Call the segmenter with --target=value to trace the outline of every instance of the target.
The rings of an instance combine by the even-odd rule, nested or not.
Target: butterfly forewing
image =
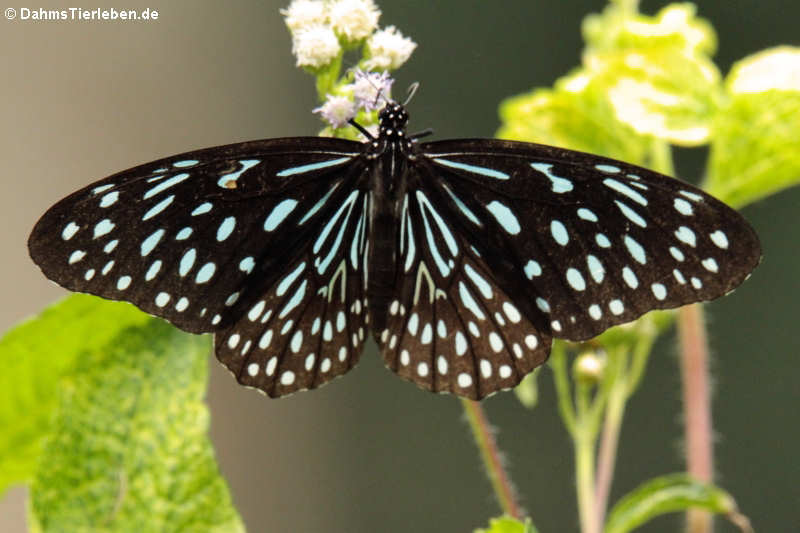
[[[739,285],[760,260],[760,246],[752,229],[734,210],[692,186],[642,168],[587,154],[532,144],[503,141],[464,141],[431,142],[421,147],[427,157],[420,164],[439,177],[434,186],[442,187],[448,219],[471,238],[506,293],[524,296],[531,304],[524,311],[545,316],[554,336],[574,340],[585,340],[616,324],[627,322],[652,309],[665,309],[718,297]]]
[[[217,338],[216,354],[244,381],[277,396],[298,387],[310,388],[347,369],[358,359],[349,333],[363,330],[363,311],[353,312],[355,300],[361,301],[366,194],[365,165],[359,160],[360,144],[347,141],[311,138],[274,140],[239,144],[183,154],[118,173],[77,192],[52,207],[38,222],[29,240],[30,254],[47,276],[67,288],[131,303],[190,332],[224,331]],[[333,344],[334,338],[348,350],[332,354],[332,348],[323,342],[316,351],[316,362],[303,361],[294,383],[277,389],[273,379],[282,370],[293,368],[293,361],[283,357],[295,344],[288,344],[272,366],[264,355],[265,333],[280,323],[273,346],[303,330],[306,337],[303,352],[314,336]],[[333,335],[313,325],[322,320],[334,321]],[[321,291],[327,291],[328,304],[320,306]],[[342,328],[341,310],[347,314],[347,328]],[[250,320],[258,307],[264,308],[257,320]],[[316,150],[299,148],[313,140]],[[340,208],[345,203],[350,209],[344,214]],[[261,372],[251,375],[257,363]],[[320,377],[307,377],[318,370]],[[349,334],[345,344],[342,331]]]

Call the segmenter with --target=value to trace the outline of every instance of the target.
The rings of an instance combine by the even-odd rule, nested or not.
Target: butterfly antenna
[[[419,86],[419,82],[413,82],[409,87],[407,91],[407,96],[406,100],[402,104],[405,108],[414,96]]]

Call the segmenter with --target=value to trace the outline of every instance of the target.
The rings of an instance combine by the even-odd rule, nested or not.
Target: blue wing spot
[[[643,247],[634,239],[628,235],[625,235],[623,241],[630,254],[638,263],[642,264],[646,264],[646,255]]]
[[[264,231],[272,231],[285,220],[285,219],[295,208],[298,202],[293,199],[287,199],[282,201],[274,207],[270,214],[267,217],[264,224]]]
[[[216,238],[219,243],[227,239],[232,233],[235,227],[237,218],[230,216],[225,218],[223,222],[220,225],[217,232]]]
[[[565,227],[563,223],[558,220],[553,219],[551,222],[550,230],[551,228],[551,234],[553,238],[559,245],[564,246],[569,242],[569,236]]]
[[[208,282],[214,274],[216,270],[216,265],[212,262],[208,262],[200,268],[197,274],[195,281],[198,284],[202,284]]]
[[[166,231],[162,228],[157,230],[150,235],[141,243],[141,256],[145,257],[156,247],[162,238]]]
[[[533,260],[529,260],[525,266],[524,271],[529,280],[534,278],[532,277],[537,277],[542,274],[542,269],[539,263]]]
[[[179,265],[179,275],[184,278],[192,268],[194,264],[196,257],[196,248],[192,248],[185,252],[185,253],[181,259]]]
[[[196,208],[191,212],[191,216],[195,216],[207,213],[212,210],[212,204],[209,202],[204,202]]]

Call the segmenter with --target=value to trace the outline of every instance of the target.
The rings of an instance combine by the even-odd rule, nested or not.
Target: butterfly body
[[[664,309],[723,296],[742,282],[760,260],[760,246],[754,232],[736,212],[694,187],[642,168],[597,156],[535,144],[483,139],[420,143],[406,135],[407,114],[403,106],[390,101],[382,111],[379,134],[363,143],[338,139],[303,137],[248,142],[185,153],[129,169],[84,188],[57,203],[39,220],[28,241],[31,256],[47,276],[68,289],[131,302],[187,331],[215,333],[215,354],[241,382],[274,397],[320,386],[355,366],[368,336],[374,336],[388,368],[425,389],[477,399],[513,386],[548,357],[552,337],[581,341],[653,309]]]

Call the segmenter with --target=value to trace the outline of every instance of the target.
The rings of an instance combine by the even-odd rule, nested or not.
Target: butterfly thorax
[[[372,167],[370,180],[369,255],[370,275],[368,279],[367,290],[371,316],[374,323],[374,331],[380,331],[383,327],[388,306],[397,285],[397,263],[395,242],[398,234],[402,201],[407,189],[408,166],[413,160],[414,142],[407,137],[405,128],[408,120],[408,114],[402,105],[390,101],[379,113],[380,120],[378,137],[369,144],[367,156],[377,160],[377,164]]]

